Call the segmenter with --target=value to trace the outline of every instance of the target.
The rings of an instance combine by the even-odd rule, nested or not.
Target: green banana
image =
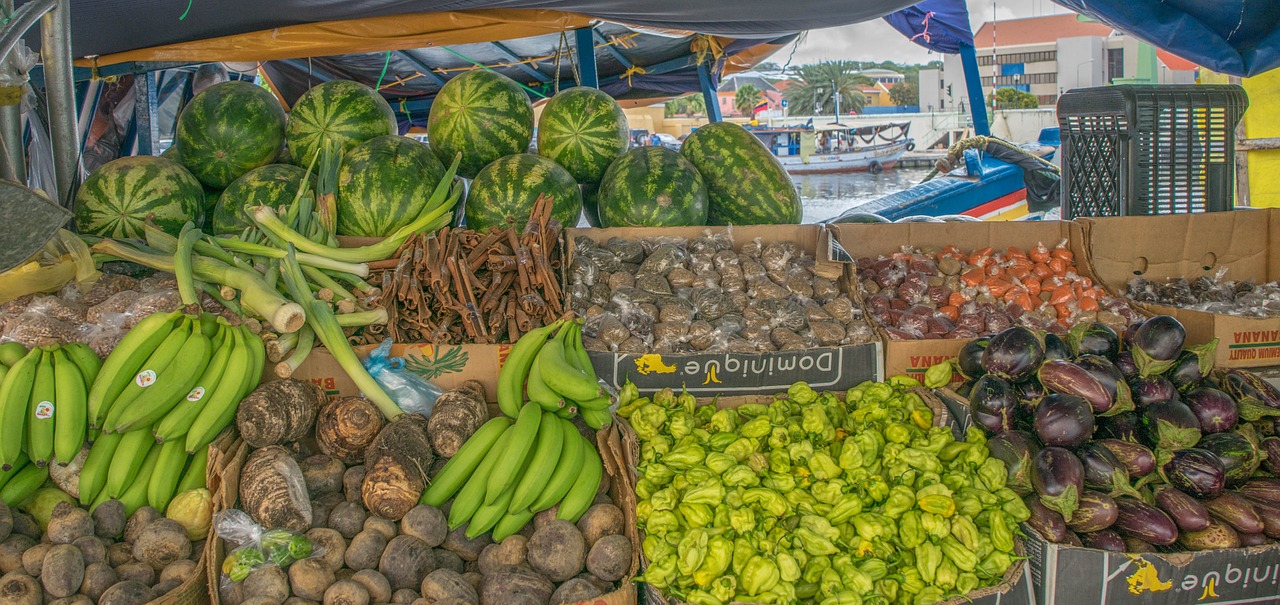
[[[53,361],[55,380],[55,415],[54,454],[58,463],[67,464],[79,453],[85,441],[87,426],[87,385],[79,367],[63,348],[53,352]]]
[[[603,428],[612,422],[612,414],[607,408],[602,410],[590,409],[581,409],[579,412],[584,422],[591,428],[598,430]]]
[[[183,316],[179,311],[169,313],[157,313],[143,319],[125,335],[102,364],[89,392],[87,405],[90,425],[95,428],[99,426],[109,406],[131,382],[147,359],[177,326],[177,320]]]
[[[570,405],[556,411],[555,413],[559,418],[567,420],[572,419],[577,414],[578,410],[577,405]]]
[[[419,502],[438,507],[442,505],[460,489],[467,480],[475,474],[477,468],[498,440],[512,424],[510,419],[502,416],[487,421],[468,439],[438,472]]]
[[[89,453],[81,469],[79,477],[79,500],[81,504],[86,506],[94,502],[99,494],[106,494],[105,486],[110,468],[116,451],[123,437],[122,433],[104,433],[97,437],[90,448]]]
[[[562,325],[564,320],[559,320],[546,326],[532,330],[524,335],[512,347],[500,372],[496,397],[502,412],[513,419],[519,415],[523,399],[522,395],[527,377],[536,356],[547,341],[548,336]]]
[[[126,515],[130,516],[140,508],[148,503],[147,497],[150,477],[154,474],[160,454],[161,447],[153,447],[142,460],[136,475],[136,479],[131,483],[127,487],[117,498],[125,505]]]
[[[598,410],[596,411],[608,410],[612,402],[611,398],[607,395],[590,400],[573,402],[581,410]]]
[[[197,488],[202,488],[207,486],[207,476],[208,448],[206,447],[191,455],[191,461],[177,486],[175,493],[180,493]]]
[[[0,490],[19,472],[30,462],[25,453],[22,453],[17,461],[12,468],[6,471],[0,471]]]
[[[565,406],[565,401],[561,396],[546,386],[541,377],[539,366],[536,362],[531,368],[526,383],[526,388],[529,400],[539,404],[542,409],[551,412],[557,411]]]
[[[120,414],[145,390],[154,385],[167,367],[174,362],[179,352],[190,337],[193,329],[193,321],[184,317],[177,328],[170,332],[138,368],[136,372],[126,378],[127,383],[115,399],[106,403],[97,410],[97,417],[93,413],[92,388],[90,398],[90,426],[103,427],[112,413]]]
[[[154,466],[147,483],[146,497],[148,504],[163,514],[169,502],[174,496],[187,460],[187,456],[183,443],[178,441],[169,441],[152,449],[159,449]]]
[[[46,483],[49,476],[47,467],[41,467],[34,464],[26,464],[0,491],[0,499],[11,508],[15,508],[21,505]]]
[[[54,440],[56,386],[51,352],[40,350],[40,357],[28,403],[28,439],[27,452],[29,457],[37,466],[44,466],[53,458]]]
[[[0,364],[8,367],[12,367],[21,359],[27,355],[28,351],[24,345],[18,342],[10,341],[11,342],[0,343]]]
[[[237,384],[227,380],[223,386],[233,386],[237,388],[215,388],[211,394],[206,396],[204,405],[186,433],[185,448],[188,453],[193,453],[211,443],[233,418],[241,398],[248,393],[248,389],[255,376],[253,370],[254,349],[251,343],[246,343],[246,338],[258,339],[245,329],[237,329],[231,334],[234,338],[224,377],[241,377],[241,382]]]
[[[473,515],[469,523],[466,533],[467,539],[474,539],[493,528],[506,514],[510,502],[515,491],[509,488],[491,503],[484,504]]]
[[[123,434],[107,474],[106,490],[111,497],[118,498],[138,479],[141,466],[155,444],[153,435],[149,429],[139,429]],[[144,480],[143,493],[145,499],[145,481]]]
[[[93,350],[83,343],[69,343],[60,347],[75,364],[83,377],[86,389],[94,383],[102,365],[101,361]]]
[[[454,498],[449,512],[448,519],[449,528],[453,530],[468,522],[483,503],[489,474],[502,458],[503,448],[499,447],[491,447],[481,463],[471,475]],[[498,441],[507,442],[516,427],[512,426],[505,429]]]
[[[126,432],[135,427],[152,424],[161,418],[186,397],[203,374],[212,356],[212,342],[202,331],[194,330],[171,364],[158,374],[155,382],[142,393],[126,408],[113,407],[103,428],[112,432]]]
[[[250,347],[251,357],[250,376],[241,394],[241,398],[253,391],[260,384],[262,375],[265,369],[266,357],[265,344],[259,336],[250,331],[247,327],[241,326],[241,330],[246,338],[246,345]]]
[[[601,390],[597,382],[591,380],[586,374],[570,365],[565,357],[565,349],[562,343],[553,340],[547,343],[537,355],[535,363],[539,365],[541,376],[548,387],[568,399],[576,401],[593,399],[601,395]]]
[[[594,448],[589,443],[585,449],[585,458],[583,462],[583,467],[573,485],[560,503],[557,513],[557,519],[576,523],[593,503],[603,475],[603,466],[601,458]]]
[[[503,512],[510,512],[527,509],[540,494],[557,467],[565,441],[559,419],[549,412],[543,412],[543,416],[539,425],[536,446],[529,460],[526,471],[521,474],[507,508]]]
[[[535,514],[527,509],[514,512],[509,512],[502,517],[494,527],[492,531],[492,539],[494,543],[499,543],[506,538],[519,532],[528,524]]]
[[[598,382],[598,377],[591,362],[590,357],[583,344],[581,327],[581,323],[575,323],[575,330],[566,340],[566,349],[569,362],[576,368],[586,374],[592,382]]]
[[[102,490],[89,504],[83,505],[87,506],[91,514],[95,511],[98,506],[105,502],[112,500],[112,499],[106,492],[106,490]]]
[[[10,470],[25,450],[26,438],[26,423],[32,390],[42,352],[35,348],[11,367],[0,387],[0,470]]]
[[[226,370],[234,348],[234,339],[233,328],[227,328],[222,331],[216,344],[216,348],[209,363],[193,387],[155,426],[154,432],[158,442],[166,442],[185,436],[215,390],[224,389],[239,391],[243,381],[222,383],[222,378]]]
[[[536,403],[530,402],[524,405],[514,425],[509,439],[505,439],[501,449],[502,459],[488,476],[484,503],[491,504],[514,484],[519,472],[530,455],[538,435],[538,428],[541,422],[543,411]]]
[[[561,454],[554,471],[529,509],[536,513],[550,508],[562,500],[573,486],[582,468],[585,457],[585,449],[591,449],[590,445],[580,434],[575,426],[570,422],[561,420],[558,424],[561,428],[563,444]]]
[[[2,383],[10,368],[0,363],[0,385]]]

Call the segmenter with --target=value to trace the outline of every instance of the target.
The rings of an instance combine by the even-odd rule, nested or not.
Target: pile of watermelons
[[[191,99],[179,117],[174,145],[160,157],[124,157],[98,168],[83,184],[76,199],[76,223],[80,232],[111,237],[138,237],[147,218],[174,234],[191,219],[216,234],[236,234],[252,223],[245,208],[260,205],[279,207],[315,186],[317,166],[326,146],[340,157],[335,195],[338,235],[383,237],[415,218],[454,158],[461,154],[459,176],[471,179],[465,209],[466,226],[479,230],[510,224],[522,225],[540,194],[553,198],[553,216],[567,227],[575,226],[583,213],[594,226],[673,226],[799,223],[801,216],[800,200],[783,167],[755,137],[739,126],[722,122],[702,127],[689,136],[680,152],[658,147],[629,148],[628,120],[615,100],[597,89],[577,87],[561,91],[544,106],[537,133],[537,154],[528,153],[534,130],[534,113],[528,96],[517,83],[493,71],[475,70],[449,80],[433,102],[428,123],[429,145],[399,134],[393,110],[376,91],[353,81],[333,81],[318,85],[301,96],[287,116],[271,92],[246,82],[229,82],[213,86]]]

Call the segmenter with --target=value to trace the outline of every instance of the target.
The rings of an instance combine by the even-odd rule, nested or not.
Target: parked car
[[[675,137],[669,134],[661,133],[657,133],[655,136],[657,137],[659,145],[674,150],[679,150],[682,143]]]

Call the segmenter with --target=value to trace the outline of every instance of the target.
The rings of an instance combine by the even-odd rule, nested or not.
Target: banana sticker
[[[1157,569],[1150,563],[1139,557],[1134,557],[1133,562],[1138,569],[1127,578],[1128,589],[1131,594],[1138,595],[1148,592],[1160,592],[1170,590],[1172,586],[1172,581],[1160,581]]]

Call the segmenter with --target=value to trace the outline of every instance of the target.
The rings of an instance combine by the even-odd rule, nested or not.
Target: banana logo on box
[[[661,354],[651,353],[639,357],[635,359],[637,370],[641,375],[656,374],[670,374],[675,373],[677,368],[673,365],[666,364],[663,360]]]
[[[1127,578],[1128,589],[1131,594],[1138,595],[1148,592],[1160,592],[1170,590],[1172,586],[1172,581],[1161,581],[1157,570],[1151,563],[1140,557],[1135,557],[1131,560],[1136,567],[1136,571]]]

